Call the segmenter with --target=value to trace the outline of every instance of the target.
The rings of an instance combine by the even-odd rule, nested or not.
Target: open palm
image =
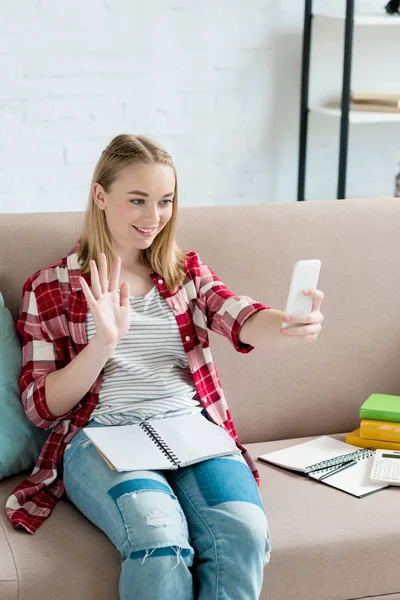
[[[107,262],[104,252],[100,256],[99,271],[94,260],[90,260],[91,284],[91,289],[83,278],[80,277],[83,292],[87,301],[92,314],[96,329],[96,338],[105,345],[116,345],[121,338],[126,334],[129,329],[131,318],[129,302],[130,288],[128,283],[121,283],[120,292],[118,296],[118,288],[121,266],[120,256],[115,258],[110,276],[109,285],[107,275]]]

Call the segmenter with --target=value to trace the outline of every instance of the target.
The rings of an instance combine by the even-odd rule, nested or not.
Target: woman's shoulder
[[[190,250],[184,250],[185,260],[185,267],[188,272],[194,272],[200,268],[202,264],[201,258],[197,252]]]
[[[207,278],[211,275],[215,275],[211,267],[207,264],[203,262],[200,256],[197,252],[193,251],[184,251],[185,257],[186,255],[185,267],[189,277],[196,278],[196,277],[201,278]]]
[[[69,271],[73,271],[76,267],[75,263],[77,260],[77,249],[79,245],[79,239],[73,246],[66,256],[59,259],[40,268],[27,279],[24,285],[24,290],[34,290],[41,284],[52,284],[59,286],[63,283],[69,283]]]
[[[24,291],[35,291],[40,286],[44,284],[52,284],[58,287],[62,281],[68,280],[68,272],[67,257],[63,257],[39,269],[26,280],[23,287]]]

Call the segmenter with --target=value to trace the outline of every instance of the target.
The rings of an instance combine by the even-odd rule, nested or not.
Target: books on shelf
[[[400,92],[385,93],[383,92],[363,92],[353,91],[351,94],[351,110],[357,111],[378,112],[400,112]]]
[[[363,104],[367,103],[379,105],[395,106],[398,107],[400,106],[400,92],[385,93],[383,92],[354,92],[354,90],[351,94],[351,101],[355,103]]]
[[[400,113],[400,106],[390,105],[384,104],[368,103],[350,102],[350,110],[354,111],[375,112],[396,113]]]

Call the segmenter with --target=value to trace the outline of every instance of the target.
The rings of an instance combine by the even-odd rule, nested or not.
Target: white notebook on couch
[[[360,498],[385,488],[388,484],[375,483],[370,480],[370,475],[374,458],[374,450],[361,448],[346,443],[330,436],[322,436],[287,448],[258,456],[259,460],[281,467],[304,474],[313,479]],[[345,460],[355,463],[348,468],[335,472]],[[324,476],[328,477],[321,480]],[[322,468],[317,470],[318,466]]]
[[[118,471],[145,470],[173,470],[212,458],[232,454],[241,454],[235,442],[225,430],[210,421],[198,411],[187,415],[165,418],[150,419],[137,424],[113,426],[85,427],[84,432],[93,443],[110,467]]]

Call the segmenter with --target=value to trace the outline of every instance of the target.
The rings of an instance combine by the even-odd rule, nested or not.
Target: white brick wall
[[[72,0],[61,4],[52,0],[1,0],[0,15],[0,212],[84,210],[94,165],[102,149],[114,135],[123,132],[143,133],[155,138],[170,151],[179,170],[182,204],[223,204],[292,201],[296,198],[299,94],[303,2],[267,0],[145,0]],[[366,126],[352,132],[349,162],[349,196],[391,195],[399,155],[400,126]],[[338,131],[339,123],[311,122],[308,179],[309,198],[335,197]],[[376,67],[380,87],[394,86],[400,80],[399,63],[387,67],[389,54],[398,55],[398,28],[392,37],[372,31],[360,40],[356,81],[371,88],[368,76]],[[318,46],[313,63],[313,97],[318,98],[335,92],[340,84],[341,29],[316,35]],[[359,11],[381,11],[385,0],[359,0]],[[314,0],[315,9],[332,7],[332,0]],[[376,58],[376,42],[383,53]]]

